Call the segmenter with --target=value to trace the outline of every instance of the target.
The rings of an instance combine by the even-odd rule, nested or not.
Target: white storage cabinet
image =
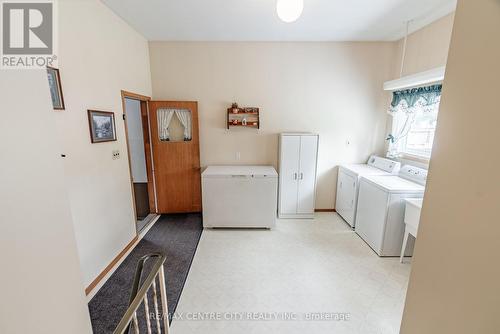
[[[203,226],[209,228],[274,228],[276,221],[278,186],[278,176],[276,170],[270,166],[209,166],[202,174]]]
[[[280,135],[279,172],[279,218],[314,218],[317,164],[319,136],[315,134],[293,133],[284,133]]]

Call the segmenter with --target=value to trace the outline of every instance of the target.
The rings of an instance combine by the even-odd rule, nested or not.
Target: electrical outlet
[[[239,161],[241,160],[241,152],[236,152],[236,160]]]
[[[113,150],[112,154],[112,158],[113,160],[120,159],[120,151],[118,150]]]

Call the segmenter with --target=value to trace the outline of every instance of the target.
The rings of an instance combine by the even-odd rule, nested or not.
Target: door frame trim
[[[121,93],[122,107],[123,115],[126,115],[126,109],[125,100],[126,98],[135,100],[145,103],[148,123],[148,134],[151,143],[151,133],[149,115],[149,103],[148,103],[151,99],[151,97],[127,91],[121,89]],[[132,176],[131,162],[130,147],[128,136],[128,130],[126,116],[124,119],[125,137],[129,170],[130,183],[132,195],[133,203],[134,218],[136,219],[137,215],[137,212],[135,200],[135,194]],[[147,167],[147,171],[152,177],[154,204],[154,212],[150,212],[156,215],[158,211],[157,208],[156,188],[155,184],[154,167],[152,145],[150,144],[149,154],[151,162],[150,168]],[[136,223],[136,235],[138,234],[137,227]]]

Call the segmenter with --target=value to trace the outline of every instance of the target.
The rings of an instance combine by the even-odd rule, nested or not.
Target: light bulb
[[[277,13],[279,18],[286,23],[290,23],[296,21],[301,15],[303,10],[304,4],[303,0],[277,0]]]

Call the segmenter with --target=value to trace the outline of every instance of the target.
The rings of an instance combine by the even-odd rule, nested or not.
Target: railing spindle
[[[145,315],[146,321],[148,334],[151,334],[151,324],[150,320],[149,307],[148,303],[147,292],[144,297],[144,299]]]
[[[159,268],[159,276],[160,292],[162,304],[162,309],[163,313],[162,317],[164,324],[164,326],[165,334],[169,334],[170,333],[169,328],[169,323],[168,310],[167,299],[165,281],[165,277],[163,265]]]
[[[139,328],[137,316],[137,312],[134,312],[134,314],[133,321],[135,334],[140,334],[140,330]]]
[[[161,334],[161,327],[159,317],[159,311],[157,298],[158,298],[157,294],[156,281],[156,277],[152,284],[153,290],[153,298],[154,302],[155,316],[157,328],[158,333]]]

